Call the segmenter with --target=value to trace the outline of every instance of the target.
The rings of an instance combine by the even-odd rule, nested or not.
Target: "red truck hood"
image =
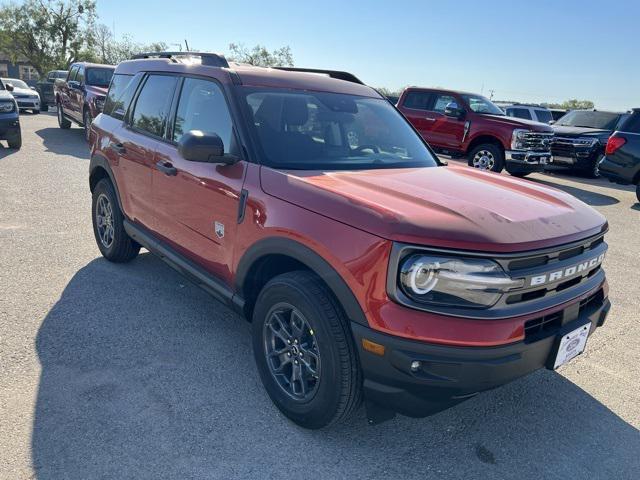
[[[543,123],[531,120],[517,118],[503,115],[477,114],[482,116],[483,119],[492,121],[493,122],[507,124],[513,126],[541,132],[553,133],[553,129],[550,125]]]
[[[596,234],[606,229],[606,219],[596,211],[567,193],[531,182],[465,167],[445,167],[398,169],[380,169],[354,172],[282,171],[261,167],[262,187],[266,193],[320,214],[384,238],[407,243],[460,249],[502,252],[524,251],[563,244]]]
[[[106,96],[108,89],[108,87],[104,87],[94,86],[87,85],[86,88],[87,92],[89,92],[95,95],[95,96],[102,97]]]

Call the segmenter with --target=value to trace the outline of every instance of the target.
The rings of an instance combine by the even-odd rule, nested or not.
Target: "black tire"
[[[494,144],[486,143],[488,144],[481,144],[473,148],[468,155],[468,165],[473,167],[500,173],[503,170],[505,162],[504,157],[504,152],[502,148]],[[485,168],[477,166],[485,163],[479,159],[474,166],[474,160],[476,160],[476,156],[483,152],[487,152],[491,155],[486,155],[492,159],[492,163],[490,167]]]
[[[508,171],[508,173],[512,176],[519,178],[523,178],[530,174],[532,172],[521,171],[517,171],[511,172],[513,171]]]
[[[22,141],[21,130],[17,130],[7,137],[7,142],[9,147],[13,149],[20,149],[22,146]]]
[[[46,104],[41,104],[40,108],[40,112],[48,112],[48,105]]]
[[[591,165],[587,168],[581,169],[580,172],[583,175],[589,178],[600,178],[599,165],[599,163],[603,156],[599,156],[592,165]]]
[[[32,114],[39,114],[41,110],[39,109],[33,109],[32,112]]]
[[[83,113],[83,124],[85,140],[89,143],[90,137],[90,129],[92,120],[91,118],[91,114],[89,110],[85,108],[84,112]]]
[[[334,297],[320,279],[310,272],[295,271],[275,277],[267,283],[260,293],[255,306],[252,323],[254,356],[262,382],[270,398],[281,412],[296,424],[309,429],[319,429],[340,421],[349,416],[360,405],[362,388],[361,371],[348,320]],[[267,356],[269,330],[266,325],[275,310],[283,305],[293,306],[304,318],[310,327],[308,334],[312,336],[318,358],[316,365],[319,374],[313,377],[317,383],[310,398],[293,398],[277,380]]]
[[[636,187],[636,194],[638,202],[640,202],[640,185],[639,183]]]
[[[137,256],[140,249],[140,245],[129,237],[124,229],[123,220],[123,215],[118,205],[117,198],[110,181],[106,179],[101,179],[94,189],[92,196],[92,219],[94,235],[99,249],[104,257],[111,262],[122,263],[130,261]],[[110,236],[111,240],[110,243],[104,240],[100,231],[97,217],[98,203],[104,201],[103,196],[109,204],[111,211],[111,215],[108,225],[112,227]],[[104,226],[104,219],[102,223]]]
[[[62,129],[69,129],[71,126],[71,121],[67,119],[64,115],[61,104],[59,102],[57,105],[57,116],[59,127]]]

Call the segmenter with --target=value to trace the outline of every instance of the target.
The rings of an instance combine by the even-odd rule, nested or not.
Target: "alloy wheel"
[[[108,197],[104,194],[100,194],[97,200],[95,213],[96,221],[96,226],[101,243],[105,248],[109,248],[112,244],[114,239],[114,232],[113,211],[111,203]]]
[[[473,167],[483,170],[492,170],[495,165],[495,157],[490,151],[486,150],[479,150],[475,155],[472,162]]]
[[[320,380],[320,355],[316,341],[315,333],[302,313],[292,305],[285,303],[276,304],[270,311],[263,328],[264,351],[268,368],[280,388],[291,398],[300,402],[305,402],[311,400],[317,391]]]

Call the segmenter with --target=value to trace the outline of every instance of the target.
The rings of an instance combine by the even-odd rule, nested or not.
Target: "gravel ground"
[[[613,308],[607,324],[590,338],[586,353],[556,373],[541,371],[427,419],[399,418],[370,428],[362,411],[346,424],[318,432],[305,431],[288,422],[271,403],[262,388],[253,363],[247,323],[148,253],[127,265],[112,265],[100,257],[91,232],[87,149],[80,129],[60,130],[52,113],[22,116],[24,147],[19,153],[0,147],[0,479],[175,478],[356,478],[520,478],[638,478],[640,471],[640,333],[638,322],[640,229],[640,207],[631,188],[615,186],[605,181],[536,174],[530,179],[564,189],[603,212],[610,221],[609,252],[605,265],[610,283]]]

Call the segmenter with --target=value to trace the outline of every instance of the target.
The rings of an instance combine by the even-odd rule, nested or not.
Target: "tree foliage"
[[[594,102],[589,100],[570,99],[561,103],[554,103],[548,104],[548,108],[557,108],[567,110],[590,109],[594,109]]]
[[[229,48],[229,60],[241,63],[245,63],[257,66],[269,67],[280,66],[288,66],[290,67],[294,65],[293,56],[289,46],[283,47],[270,52],[267,48],[261,45],[257,45],[250,49],[241,44],[230,43]]]
[[[124,60],[130,59],[135,54],[146,52],[168,51],[169,47],[165,42],[157,42],[149,44],[144,44],[135,42],[130,35],[125,35],[119,40],[114,37],[112,32],[106,25],[100,24],[95,27],[92,33],[91,51],[87,52],[87,56],[92,56],[91,60],[99,63],[112,64],[116,64]]]
[[[51,69],[64,68],[79,58],[82,52],[91,47],[91,33],[94,27],[96,17],[95,8],[95,0],[26,0],[20,4],[12,3],[0,7],[0,49],[9,55],[14,62],[23,57],[42,75]]]

